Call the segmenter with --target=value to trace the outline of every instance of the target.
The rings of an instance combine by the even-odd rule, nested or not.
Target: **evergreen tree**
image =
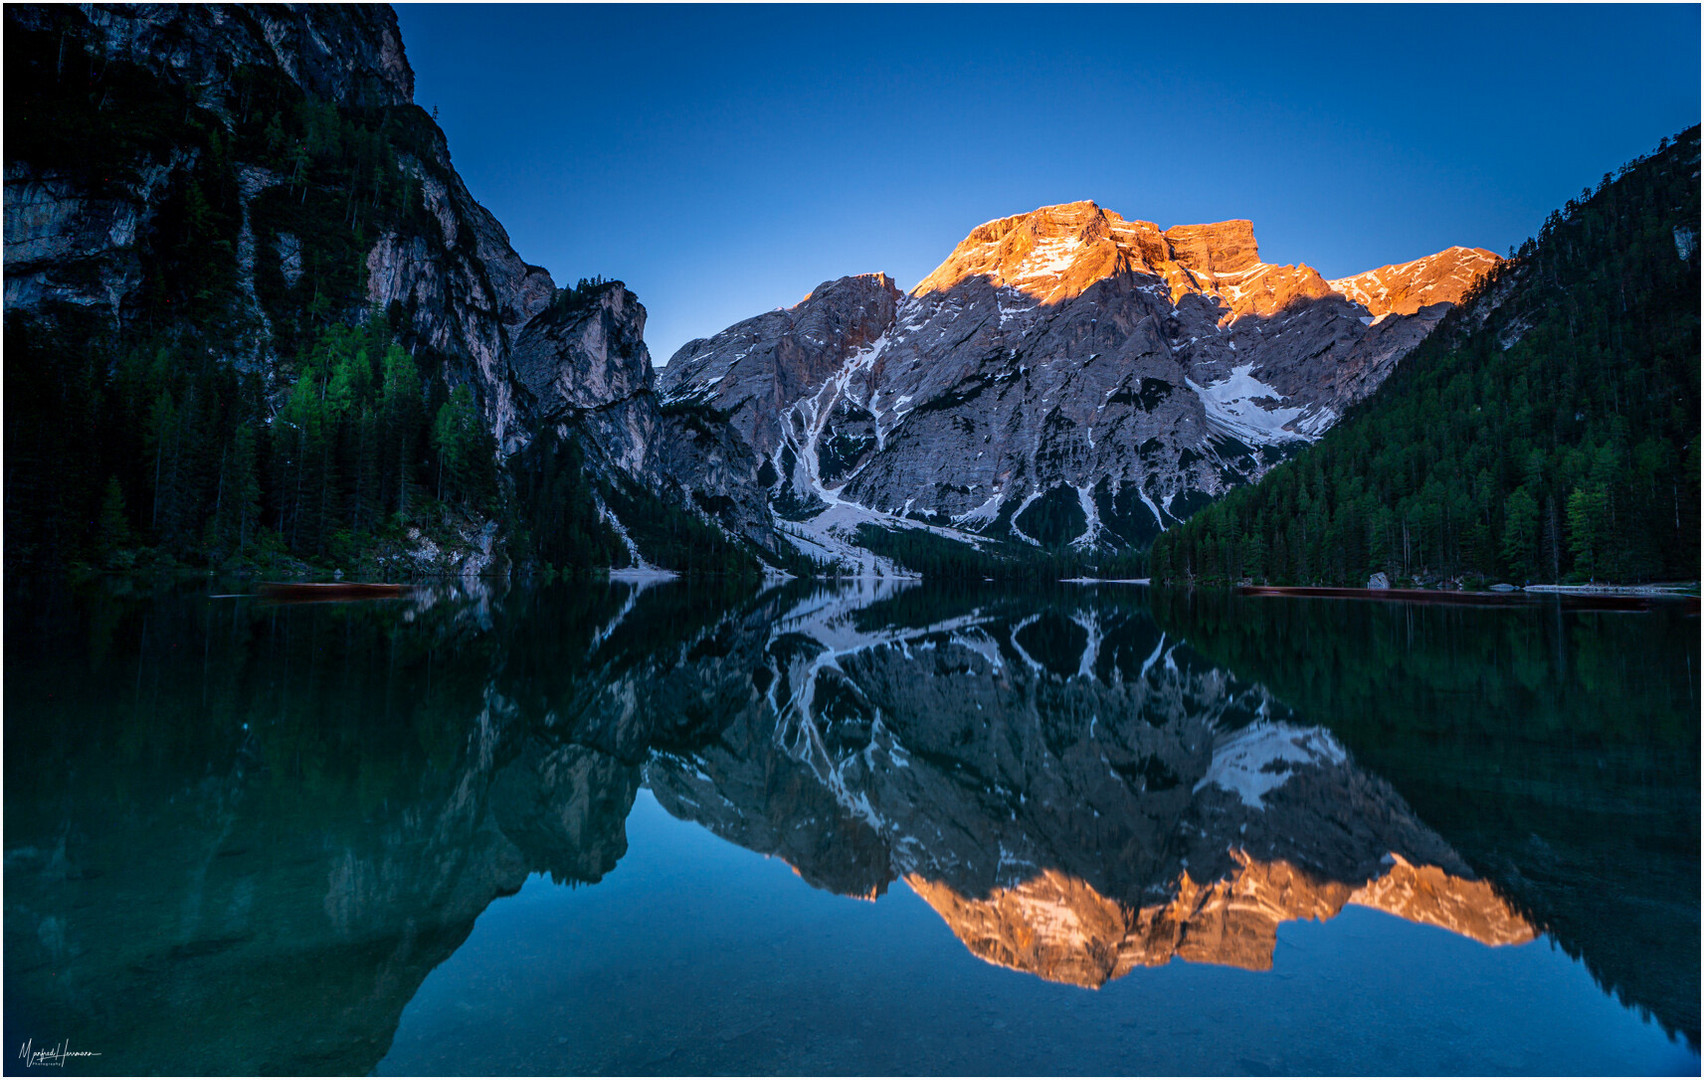
[[[122,488],[116,476],[110,476],[103,497],[97,525],[98,536],[97,545],[109,561],[115,554],[132,546],[134,540]]]
[[[397,343],[386,349],[382,360],[383,376],[381,407],[386,468],[383,473],[387,504],[395,507],[395,513],[407,517],[423,408],[418,371],[411,355]]]

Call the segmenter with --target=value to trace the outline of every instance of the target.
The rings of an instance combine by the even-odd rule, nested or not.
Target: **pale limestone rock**
[[[1140,544],[1231,487],[1256,479],[1294,449],[1328,429],[1349,405],[1370,393],[1496,259],[1489,253],[1456,247],[1427,259],[1329,283],[1310,267],[1264,264],[1248,221],[1160,228],[1079,201],[979,225],[909,296],[899,297],[884,275],[827,282],[794,308],[762,315],[681,348],[659,379],[666,399],[710,405],[731,415],[737,434],[764,459],[771,503],[791,517],[810,517],[837,503],[1026,540],[1048,515],[1024,516],[1036,499],[1052,492],[1052,517],[1075,521],[1077,544]]]

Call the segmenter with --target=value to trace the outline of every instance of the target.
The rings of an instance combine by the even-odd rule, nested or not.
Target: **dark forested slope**
[[[1616,580],[1696,579],[1699,573],[1699,130],[1696,126],[1572,200],[1468,298],[1384,385],[1315,445],[1250,488],[1235,491],[1155,542],[1151,564],[1156,579],[1217,579],[1360,585],[1379,570],[1399,579]]]
[[[378,574],[499,572],[508,562],[585,570],[647,559],[680,569],[755,570],[750,548],[768,543],[768,516],[740,485],[757,464],[722,451],[720,430],[691,431],[660,413],[642,335],[646,312],[621,283],[592,280],[558,290],[545,269],[525,263],[454,171],[442,131],[419,105],[394,13],[382,5],[11,5],[5,11],[5,559],[9,569],[338,566]]]

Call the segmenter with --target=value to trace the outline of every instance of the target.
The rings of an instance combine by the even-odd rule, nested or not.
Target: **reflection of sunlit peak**
[[[960,895],[949,885],[912,873],[906,883],[938,913],[968,949],[982,960],[1053,981],[1097,988],[1139,966],[1161,966],[1174,959],[1261,971],[1271,970],[1279,923],[1301,919],[1328,920],[1349,903],[1374,908],[1408,921],[1443,928],[1488,945],[1517,944],[1532,940],[1536,931],[1484,882],[1460,878],[1433,866],[1417,866],[1392,855],[1390,871],[1360,887],[1323,878],[1283,860],[1260,861],[1233,850],[1238,869],[1224,879],[1202,884],[1183,871],[1168,902],[1134,908],[1105,896],[1082,880],[1052,868],[980,899]]]
[[[918,874],[907,875],[906,883],[937,912],[971,952],[989,963],[1034,974],[1051,981],[1096,988],[1130,970],[1128,964],[1120,965],[1120,947],[1134,929],[1130,910],[1102,896],[1085,882],[1055,870],[1047,870],[1008,889],[996,889],[984,900],[963,897],[944,883],[928,881]]]
[[[1526,943],[1535,937],[1535,929],[1500,897],[1487,880],[1471,881],[1455,877],[1434,866],[1415,866],[1399,855],[1391,853],[1392,870],[1359,889],[1348,898],[1348,903],[1374,908],[1411,921],[1445,929],[1491,946]]]

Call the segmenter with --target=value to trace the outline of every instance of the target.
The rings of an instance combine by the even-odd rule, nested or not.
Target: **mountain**
[[[1318,443],[1155,543],[1153,569],[1157,577],[1362,585],[1376,572],[1395,580],[1696,580],[1699,575],[1699,134],[1696,126],[1571,200],[1412,354],[1388,382]],[[1356,295],[1412,296],[1400,275],[1378,274],[1351,287]]]
[[[921,524],[976,544],[987,538],[1047,546],[1134,547],[1319,437],[1349,405],[1373,391],[1498,258],[1487,251],[1455,247],[1421,260],[1329,282],[1309,267],[1265,264],[1247,220],[1169,228],[1125,219],[1089,201],[1048,207],[981,225],[908,295],[881,273],[826,282],[793,308],[760,315],[679,349],[658,380],[666,402],[717,410],[765,465],[759,479],[797,544],[809,551],[843,553],[861,524],[897,528]]]
[[[292,560],[479,573],[512,561],[592,566],[667,559],[680,566],[742,564],[775,544],[767,509],[748,483],[758,464],[705,418],[660,407],[643,338],[645,309],[621,283],[591,279],[565,290],[515,252],[501,224],[467,192],[434,120],[412,102],[413,80],[393,12],[385,6],[11,5],[6,9],[5,324],[13,392],[6,400],[8,562],[13,565],[124,564],[139,548],[198,565]]]

